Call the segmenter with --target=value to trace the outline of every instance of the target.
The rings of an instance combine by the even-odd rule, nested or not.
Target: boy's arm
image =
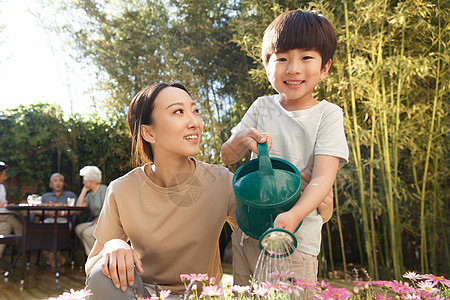
[[[321,202],[327,197],[333,185],[339,165],[339,158],[325,155],[316,155],[315,158],[311,182],[308,185],[297,202],[289,211],[279,214],[276,218],[274,224],[274,228],[283,228],[288,230],[294,232],[300,222],[311,212],[318,207]]]
[[[334,207],[333,198],[333,189],[331,189],[324,200],[321,202],[317,208],[319,213],[322,217],[324,223],[328,222],[331,218],[333,213],[333,205]],[[311,175],[305,172],[301,172],[302,180],[302,189],[301,189],[303,192],[311,180]],[[312,171],[313,169],[311,166],[310,170]]]
[[[234,163],[238,161],[244,156],[248,149],[258,154],[257,143],[263,143],[267,141],[269,151],[272,143],[270,135],[266,133],[260,133],[254,128],[247,128],[231,136],[228,141],[223,144],[221,150],[221,159],[224,164],[229,164]]]

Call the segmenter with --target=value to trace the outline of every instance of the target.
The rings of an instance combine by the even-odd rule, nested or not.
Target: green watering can
[[[278,214],[285,212],[292,208],[298,200],[301,194],[301,176],[299,171],[294,165],[287,161],[282,159],[269,157],[267,143],[258,144],[259,157],[246,163],[239,168],[234,175],[233,180],[233,186],[236,197],[236,213],[238,225],[244,233],[253,238],[258,239],[260,248],[266,255],[279,257],[290,255],[295,249],[297,245],[297,241],[294,235],[290,232],[286,230],[278,228],[273,228],[273,222]],[[298,226],[296,230],[301,226],[302,222]],[[290,245],[286,250],[286,245]]]

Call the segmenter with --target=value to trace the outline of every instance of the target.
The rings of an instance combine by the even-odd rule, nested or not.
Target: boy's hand
[[[244,145],[249,149],[254,152],[258,154],[258,143],[262,143],[267,142],[268,150],[270,150],[272,143],[271,137],[270,134],[266,133],[262,133],[258,132],[255,128],[249,128],[244,130],[237,134],[236,138],[238,139],[240,143]]]
[[[224,164],[229,164],[234,163],[238,161],[246,154],[249,149],[254,152],[258,153],[257,144],[267,142],[268,150],[272,149],[271,148],[272,142],[270,134],[266,133],[260,133],[254,128],[247,128],[237,133],[232,135],[229,140],[222,145],[221,152],[221,159]]]
[[[286,212],[282,213],[281,213],[277,216],[274,222],[274,228],[281,228],[289,231],[293,234],[297,228],[299,223],[297,221],[298,219],[293,212],[289,211]]]

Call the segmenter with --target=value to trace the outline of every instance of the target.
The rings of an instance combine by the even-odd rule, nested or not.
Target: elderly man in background
[[[73,192],[69,191],[64,191],[64,176],[59,173],[53,173],[50,178],[50,182],[49,185],[52,191],[46,193],[41,196],[42,203],[58,203],[67,204],[69,198],[73,198],[76,203],[77,196]],[[47,211],[43,221],[46,223],[54,223],[55,212],[53,211]],[[58,217],[63,217],[67,215],[68,211],[58,211]],[[67,218],[58,218],[57,221],[59,223],[67,223]],[[41,215],[43,211],[36,211],[35,214],[37,215]]]
[[[41,196],[42,203],[58,203],[67,204],[69,198],[73,198],[76,203],[77,196],[73,192],[69,191],[64,191],[64,176],[59,173],[53,173],[50,178],[50,182],[49,185],[52,190],[51,192],[46,193]],[[56,217],[54,211],[46,211],[45,216],[41,216],[41,220],[45,223],[52,223],[55,221],[54,218],[57,217],[57,223],[67,223],[68,221],[67,216],[69,211],[58,211]],[[47,258],[47,264],[54,266],[53,252],[43,251]],[[65,259],[58,251],[58,265],[62,265],[65,263]],[[42,211],[34,211],[34,215],[42,215]]]

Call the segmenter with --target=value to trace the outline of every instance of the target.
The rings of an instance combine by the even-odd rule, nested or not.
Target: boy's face
[[[322,58],[319,52],[315,50],[305,49],[293,49],[285,52],[273,53],[270,58],[266,66],[266,72],[269,80],[273,88],[280,94],[281,98],[282,104],[296,104],[298,108],[304,107],[306,108],[315,105],[316,101],[311,94],[319,81],[324,79],[331,65],[331,60],[327,63],[323,69],[321,68],[322,62]]]

